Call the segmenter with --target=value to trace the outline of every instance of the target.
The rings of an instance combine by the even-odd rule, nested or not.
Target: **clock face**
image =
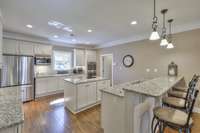
[[[124,66],[127,67],[131,67],[134,63],[134,58],[130,55],[126,55],[125,57],[124,55],[123,62]]]

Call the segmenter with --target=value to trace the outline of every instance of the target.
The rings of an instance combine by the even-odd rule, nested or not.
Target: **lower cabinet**
[[[58,92],[62,92],[64,89],[64,78],[66,77],[61,77],[57,76],[59,77],[48,77],[40,78],[36,78],[35,83],[36,81],[35,85],[36,91],[36,97],[46,96],[52,94],[54,94]]]
[[[77,100],[78,106],[77,104],[78,108],[79,109],[80,109],[86,106],[96,103],[96,82],[91,82],[93,83],[87,83],[78,85],[77,88],[77,95],[78,93],[77,97],[78,101]]]
[[[87,109],[100,103],[101,96],[100,89],[104,89],[108,86],[109,88],[110,82],[109,80],[102,80],[100,81],[95,81],[78,84],[73,83],[69,82],[64,82],[64,93],[65,107],[69,109],[73,114],[75,114],[82,111]]]

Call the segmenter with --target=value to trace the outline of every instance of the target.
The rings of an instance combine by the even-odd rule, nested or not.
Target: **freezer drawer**
[[[21,98],[23,102],[29,101],[34,99],[34,87],[31,85],[23,85],[25,86],[20,86],[21,90]]]

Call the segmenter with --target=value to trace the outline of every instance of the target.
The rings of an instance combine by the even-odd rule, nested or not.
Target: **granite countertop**
[[[72,74],[68,73],[70,74],[39,74],[34,77],[37,78],[41,78],[54,77],[59,77],[68,76],[72,76],[85,75],[83,74]]]
[[[137,84],[143,82],[143,80],[134,80],[136,81],[132,81],[117,85],[115,85],[115,86],[100,90],[102,91],[102,92],[111,94],[116,96],[123,97],[124,97],[125,93],[124,95],[124,87],[129,86],[135,84]]]
[[[160,77],[149,80],[147,80],[143,82],[136,84],[131,85],[129,84],[124,85],[123,88],[126,91],[131,91],[151,96],[156,97],[160,96],[167,92],[168,90],[174,86],[181,80],[185,77],[181,76],[175,77],[170,77],[166,76],[168,77]]]
[[[24,113],[22,107],[21,97],[21,93],[20,89],[12,88],[13,87],[10,87],[6,88],[0,88],[0,129],[5,128],[19,124],[23,123],[24,119]]]
[[[84,77],[78,78],[75,77],[74,79],[73,77],[64,79],[64,80],[73,84],[78,84],[92,82],[104,80],[108,80],[106,78],[100,77],[93,78],[87,79],[89,78],[82,76]]]

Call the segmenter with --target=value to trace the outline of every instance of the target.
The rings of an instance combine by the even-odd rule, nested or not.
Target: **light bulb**
[[[167,45],[167,49],[173,49],[174,47],[175,46],[171,43],[170,43]]]
[[[156,40],[160,39],[160,37],[157,31],[153,31],[149,39],[152,40]]]
[[[161,46],[167,46],[168,44],[168,43],[167,39],[162,39],[160,45]]]

